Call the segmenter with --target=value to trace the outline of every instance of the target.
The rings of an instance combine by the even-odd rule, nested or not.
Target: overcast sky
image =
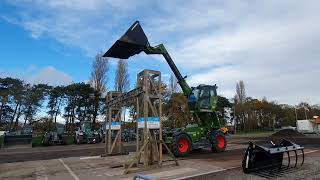
[[[307,101],[314,104],[320,104],[320,84],[318,80],[320,65],[320,22],[320,1],[270,0],[261,1],[239,0],[178,1],[166,0],[156,1],[142,0],[132,1],[118,0],[114,1],[108,0],[2,0],[0,4],[0,31],[1,35],[0,76],[12,76],[19,77],[34,83],[43,82],[55,85],[88,80],[92,61],[96,53],[100,51],[105,52],[127,29],[135,20],[139,20],[145,31],[152,45],[164,43],[183,75],[188,75],[188,82],[193,85],[202,84],[218,84],[218,93],[230,98],[234,95],[236,82],[244,79],[248,95],[259,99],[263,97],[282,103],[296,104],[301,101]],[[160,70],[166,80],[171,72],[168,66],[162,58],[157,56],[148,56],[141,54],[129,61],[131,82],[133,86],[136,73],[146,68]],[[111,61],[111,65],[109,89],[113,88],[112,81],[115,61]]]

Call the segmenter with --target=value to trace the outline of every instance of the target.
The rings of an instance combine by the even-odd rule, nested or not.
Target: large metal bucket
[[[270,144],[259,145],[252,142],[250,142],[248,147],[243,158],[242,163],[243,172],[248,173],[268,169],[276,169],[276,168],[280,169],[282,168],[297,167],[298,161],[298,156],[297,151],[301,151],[302,155],[301,166],[303,165],[304,161],[304,147],[287,140],[282,139],[279,144],[274,144],[271,140]],[[295,157],[294,161],[291,161],[291,157],[290,152],[293,152]],[[287,157],[287,164],[283,164],[283,160],[286,153]]]
[[[143,30],[138,21],[136,21],[126,32],[120,39],[115,42],[112,46],[103,56],[104,57],[110,57],[123,59],[127,59],[131,56],[138,54],[146,48],[149,44],[148,40]]]

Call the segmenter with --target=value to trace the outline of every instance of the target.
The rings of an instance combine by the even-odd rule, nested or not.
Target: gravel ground
[[[95,180],[118,179],[131,179],[134,174],[128,175],[122,175],[123,169],[122,164],[133,158],[133,154],[128,156],[94,157],[95,153],[103,150],[103,144],[95,145],[65,146],[55,147],[50,147],[35,149],[29,149],[24,152],[20,150],[10,152],[0,151],[0,157],[7,161],[11,159],[15,161],[20,158],[31,159],[32,161],[8,163],[0,163],[0,179],[8,180],[17,179],[25,179],[29,180],[34,179],[53,180],[57,179],[61,180],[70,179],[81,180],[86,179]],[[219,179],[320,179],[320,143],[320,138],[316,137],[310,138],[302,138],[296,139],[300,145],[305,146],[306,157],[304,166],[294,169],[290,169],[276,174],[267,172],[251,174],[243,174],[242,169],[240,168],[242,157],[248,141],[253,139],[243,138],[239,138],[229,139],[227,151],[222,153],[213,153],[209,150],[203,150],[192,152],[190,156],[179,160],[181,166],[153,167],[140,172],[141,173],[155,177],[158,179]],[[259,142],[266,139],[260,138],[255,140]],[[78,157],[84,155],[89,157]],[[49,159],[51,160],[37,160],[42,159]],[[38,155],[42,155],[39,157],[33,157]],[[51,155],[46,158],[45,155]],[[69,158],[62,158],[65,156]]]

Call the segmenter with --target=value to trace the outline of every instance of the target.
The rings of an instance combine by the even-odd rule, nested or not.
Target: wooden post
[[[149,139],[148,136],[147,119],[148,121],[148,104],[146,98],[147,98],[145,94],[144,97],[143,104],[144,112],[144,144],[148,144]],[[148,151],[149,147],[147,146],[145,146],[144,153],[144,166],[148,166],[148,159],[149,155]]]
[[[146,71],[144,71],[143,74],[143,87],[144,91],[143,100],[143,106],[144,124],[144,144],[147,144],[149,140],[148,135],[148,129],[147,125],[148,117],[148,101],[147,101],[149,97],[148,96],[148,84],[146,75]],[[149,155],[149,149],[148,145],[146,145],[144,151],[144,166],[147,167],[149,163],[148,161]]]
[[[139,128],[138,124],[139,116],[139,99],[137,96],[136,101],[136,120],[137,124],[136,129],[136,154],[140,153],[139,152]],[[140,157],[138,157],[137,160],[137,166],[139,165],[140,161]]]
[[[112,115],[112,111],[111,107],[109,107],[109,111],[108,115],[109,121],[108,119],[109,123],[108,136],[108,143],[107,141],[108,145],[108,154],[111,154],[111,145],[112,137],[111,139],[112,135],[111,132],[112,134],[111,127]]]
[[[162,142],[163,144],[162,133],[163,133],[162,130],[162,117],[161,119],[162,113],[162,93],[161,80],[161,76],[158,78],[160,78],[159,89],[159,116],[160,125],[159,132],[159,143],[160,141],[159,146],[159,164],[161,167],[162,163],[162,157],[163,159],[162,152],[163,154],[162,149]]]
[[[136,129],[136,151],[138,154],[139,150],[139,129],[138,125],[139,115],[139,100],[140,99],[136,98],[136,120],[137,124]]]
[[[118,144],[117,142],[118,146],[118,153],[121,153],[121,150],[122,146],[121,148],[122,144],[122,121],[121,116],[122,112],[122,108],[119,109],[119,114],[117,115],[119,115],[118,119],[120,123],[120,129],[118,131],[119,135],[118,140]]]
[[[107,125],[109,113],[108,110],[109,108],[106,109],[105,123],[103,128],[104,128],[105,135],[104,139],[105,143],[105,155],[109,154],[108,153],[108,147],[107,143],[108,139],[107,132]],[[108,99],[108,94],[106,97],[106,101],[110,101]]]

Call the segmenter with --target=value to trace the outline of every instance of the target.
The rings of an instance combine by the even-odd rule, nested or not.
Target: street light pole
[[[296,122],[298,120],[297,115],[297,109],[298,108],[294,107],[295,112]]]
[[[307,113],[306,112],[307,108],[305,106],[304,108],[305,112],[305,117],[307,121]]]

